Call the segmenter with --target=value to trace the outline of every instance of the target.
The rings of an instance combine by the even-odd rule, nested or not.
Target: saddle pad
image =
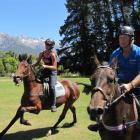
[[[55,86],[55,91],[56,97],[64,96],[65,94],[65,90],[62,84],[58,81],[57,82]]]

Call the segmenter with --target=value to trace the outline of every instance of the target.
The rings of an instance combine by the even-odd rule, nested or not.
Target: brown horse
[[[24,58],[24,59],[20,57],[20,63],[19,63],[15,74],[14,81],[17,85],[18,85],[21,79],[23,80],[24,88],[24,92],[21,100],[21,104],[17,111],[16,115],[14,117],[5,129],[0,133],[0,137],[2,137],[15,122],[19,119],[20,119],[20,123],[26,125],[30,125],[30,123],[26,120],[24,118],[24,113],[26,112],[38,114],[41,110],[46,110],[50,109],[51,105],[50,99],[45,95],[43,88],[43,84],[38,81],[35,74],[31,64],[28,63],[31,61],[31,58]],[[64,104],[64,108],[57,122],[52,126],[47,135],[49,135],[56,129],[58,125],[65,117],[68,110],[70,109],[73,115],[73,121],[68,125],[70,126],[74,125],[77,122],[76,111],[75,107],[73,105],[74,102],[78,99],[80,95],[80,91],[79,88],[76,83],[67,80],[63,80],[59,82],[63,85],[65,91],[65,95],[57,97],[56,102],[56,106],[58,107]]]
[[[91,84],[92,94],[89,106],[88,106],[87,110],[89,114],[91,120],[96,121],[98,124],[98,128],[101,139],[102,140],[135,140],[139,139],[138,136],[139,135],[137,131],[138,131],[136,127],[137,117],[137,111],[135,101],[135,96],[131,96],[134,94],[126,94],[121,92],[119,84],[117,83],[116,74],[116,65],[117,61],[114,60],[111,65],[105,64],[105,63],[101,65],[99,61],[96,60],[97,67],[91,78]]]

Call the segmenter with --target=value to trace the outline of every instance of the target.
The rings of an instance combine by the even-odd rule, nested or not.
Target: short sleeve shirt
[[[123,56],[122,50],[121,48],[117,48],[112,54],[110,60],[110,64],[111,62],[111,61],[115,56],[118,60],[118,65],[117,74],[119,81],[119,82],[123,83],[127,83],[134,79],[138,74],[140,71],[140,48],[137,46],[133,44],[132,46],[132,50],[130,54],[126,57]]]

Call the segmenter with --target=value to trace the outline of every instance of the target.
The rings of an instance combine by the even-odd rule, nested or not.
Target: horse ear
[[[32,64],[32,55],[29,55],[27,58],[27,62],[30,64]]]
[[[19,58],[18,56],[20,62],[27,59],[27,54],[26,53],[24,54],[19,54]]]
[[[97,66],[101,65],[100,61],[98,60],[97,55],[94,55],[94,62],[96,65]]]
[[[116,57],[114,57],[111,62],[110,67],[115,70],[117,69],[118,58]]]

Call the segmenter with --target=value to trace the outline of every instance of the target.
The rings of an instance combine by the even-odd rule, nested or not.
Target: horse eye
[[[108,78],[108,83],[112,83],[113,81],[113,79],[112,78]]]

